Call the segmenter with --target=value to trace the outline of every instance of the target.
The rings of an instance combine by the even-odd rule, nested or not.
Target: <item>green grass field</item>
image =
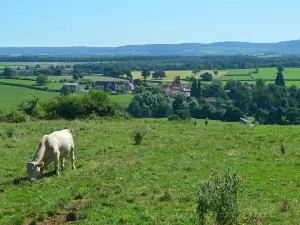
[[[4,85],[0,85],[0,109],[8,111],[15,110],[18,104],[22,103],[21,102],[32,98],[33,95],[37,96],[42,100],[43,100],[59,95],[59,93],[48,92],[35,90],[27,88],[12,86]]]
[[[120,95],[110,95],[110,98],[114,101],[120,104],[123,108],[127,108],[134,96],[135,95],[129,94],[124,94]]]
[[[35,85],[36,83],[35,81],[27,80],[11,79],[0,79],[0,82],[15,83],[20,84],[31,85]],[[50,89],[59,90],[61,89],[63,85],[60,83],[49,82],[49,83],[44,86],[47,87]]]
[[[219,77],[220,80],[226,81],[230,79],[236,80],[240,80],[251,79],[249,73],[254,71],[254,69],[233,69],[235,70],[231,70],[223,76]],[[285,68],[284,75],[285,80],[287,86],[295,85],[299,87],[300,87],[300,81],[289,81],[289,79],[300,79],[300,68]],[[257,74],[252,74],[253,78],[256,79],[260,78],[270,80],[274,80],[272,81],[267,81],[267,83],[274,83],[277,75],[277,69],[275,68],[260,68],[259,73]],[[231,75],[236,75],[234,76],[229,76]]]
[[[209,121],[209,126],[205,129],[203,120],[198,120],[197,127],[192,123],[171,123],[164,119],[139,119],[126,121],[118,120],[64,121],[45,121],[22,124],[1,124],[0,198],[0,224],[8,225],[46,219],[48,224],[63,224],[66,220],[66,214],[73,212],[77,215],[75,224],[195,224],[197,220],[196,212],[198,187],[204,181],[208,180],[213,168],[223,172],[227,167],[237,173],[241,180],[241,191],[238,203],[240,211],[239,224],[300,224],[300,207],[299,146],[299,126],[260,126],[252,128],[235,123],[223,123],[216,121]],[[16,178],[26,177],[26,163],[31,160],[43,135],[65,127],[70,127],[74,136],[76,151],[76,170],[71,170],[70,159],[66,160],[65,170],[59,177],[51,176],[31,183],[27,181],[13,182]],[[138,128],[148,131],[142,145],[133,145],[132,132]],[[11,128],[15,129],[15,137],[9,138],[5,131]],[[282,154],[280,150],[281,143],[285,144],[286,154]],[[46,172],[54,167],[51,165]]]

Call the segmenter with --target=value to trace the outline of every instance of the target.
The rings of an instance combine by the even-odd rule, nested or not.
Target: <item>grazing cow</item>
[[[60,131],[55,131],[48,135],[44,135],[39,144],[36,152],[34,156],[32,161],[28,162],[27,169],[28,179],[32,181],[42,175],[43,171],[43,167],[49,165],[53,160],[55,167],[56,175],[59,175],[59,160],[61,165],[61,171],[65,170],[64,169],[64,160],[71,152],[72,169],[75,169],[75,155],[74,151],[75,151],[73,139],[72,135],[68,129],[64,129]]]

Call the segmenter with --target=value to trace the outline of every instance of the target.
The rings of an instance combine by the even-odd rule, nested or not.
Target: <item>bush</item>
[[[178,115],[174,114],[168,117],[169,122],[170,121],[179,121],[180,119],[180,117]]]
[[[219,172],[215,171],[212,173],[210,181],[206,182],[200,186],[200,191],[198,201],[197,212],[199,219],[199,224],[206,224],[207,215],[212,215],[213,224],[219,224],[226,225],[237,224],[238,218],[238,206],[237,202],[238,196],[238,191],[240,180],[235,172],[231,177],[229,169],[225,171],[225,175],[221,179]]]
[[[98,116],[107,116],[111,117],[116,115],[117,109],[117,105],[109,98],[108,94],[102,91],[91,91],[87,94],[83,95],[74,95],[60,96],[47,101],[42,104],[42,108],[44,109],[46,119],[54,119],[61,118],[66,119],[85,118],[91,115]]]
[[[39,98],[35,96],[32,99],[22,103],[18,105],[18,110],[25,113],[26,114],[30,116],[39,116],[41,114],[41,110],[39,102]]]
[[[146,134],[146,131],[144,130],[138,129],[140,130],[135,131],[133,137],[134,141],[136,145],[140,145],[142,143],[143,139]]]
[[[6,114],[2,114],[0,117],[0,121],[4,122],[13,123],[23,123],[28,121],[29,120],[29,116],[22,112],[16,111],[14,112],[13,112]]]
[[[10,128],[6,130],[7,137],[12,138],[16,136],[16,130],[14,128]]]

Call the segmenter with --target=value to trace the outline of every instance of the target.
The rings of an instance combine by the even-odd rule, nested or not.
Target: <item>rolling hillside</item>
[[[68,56],[86,56],[109,55],[189,55],[193,56],[214,55],[234,55],[238,54],[247,55],[258,55],[262,54],[267,55],[300,55],[300,40],[296,40],[294,41],[287,41],[275,43],[259,43],[237,42],[219,42],[207,44],[195,43],[169,44],[158,44],[136,45],[131,45],[115,47],[86,47],[82,46],[72,47],[4,47],[0,48],[0,56],[36,55],[45,55]]]

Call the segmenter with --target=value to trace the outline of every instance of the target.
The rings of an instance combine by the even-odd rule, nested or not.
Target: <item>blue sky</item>
[[[194,42],[207,43],[219,41],[276,42],[280,41],[300,39],[299,18],[300,0],[287,0],[283,1],[273,0],[0,0],[1,17],[0,30],[0,47],[55,46],[116,46],[133,44],[180,43]]]

